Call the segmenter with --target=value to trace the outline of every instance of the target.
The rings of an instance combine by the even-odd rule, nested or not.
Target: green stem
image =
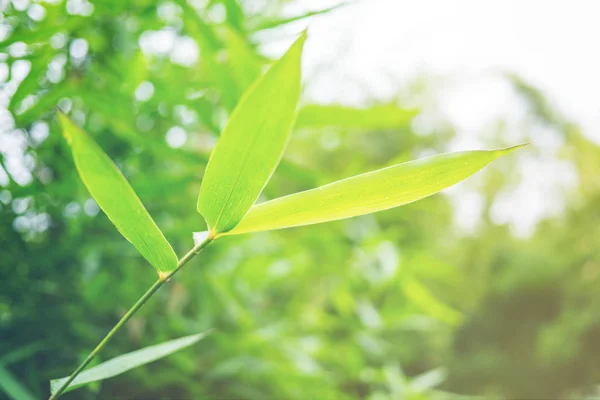
[[[49,400],[54,400],[59,398],[64,392],[69,385],[84,369],[102,349],[122,326],[150,299],[167,281],[187,264],[192,258],[198,254],[209,244],[215,239],[210,237],[198,244],[178,261],[177,267],[172,271],[168,273],[160,273],[160,279],[151,286],[148,290],[127,312],[102,340],[88,356],[76,369],[54,394],[50,396]]]

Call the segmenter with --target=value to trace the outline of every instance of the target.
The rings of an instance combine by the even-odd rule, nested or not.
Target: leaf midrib
[[[263,129],[261,129],[258,133],[252,136],[251,142],[247,149],[246,153],[238,171],[234,185],[232,185],[230,189],[226,200],[223,204],[217,218],[215,222],[215,227],[212,227],[211,230],[217,228],[222,217],[232,197],[236,187],[238,186],[239,182],[244,170],[250,156],[253,152],[252,150],[255,146],[258,137],[262,133]],[[264,115],[259,126],[264,127],[264,123],[267,118]],[[213,232],[216,233],[222,233],[220,232]]]

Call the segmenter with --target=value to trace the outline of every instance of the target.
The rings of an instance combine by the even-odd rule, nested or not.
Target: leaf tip
[[[304,44],[308,37],[308,28],[307,28],[303,30],[300,35],[296,40],[292,47],[300,48],[300,52],[301,51],[304,45]]]
[[[199,334],[200,338],[204,338],[208,336],[213,334],[216,330],[216,328],[210,328],[205,331]]]
[[[503,149],[499,149],[500,155],[504,155],[508,154],[525,147],[531,144],[529,143],[531,142],[527,142],[521,144],[509,147]]]

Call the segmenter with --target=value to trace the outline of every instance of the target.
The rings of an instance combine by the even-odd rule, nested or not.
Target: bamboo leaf
[[[488,151],[471,151],[443,154],[397,165],[363,174],[339,181],[314,189],[279,198],[254,206],[239,224],[229,234],[237,234],[313,224],[342,219],[375,212],[403,205],[427,197],[461,181],[478,171],[497,158],[513,151],[522,146],[516,146],[511,148]]]
[[[123,175],[112,161],[94,141],[94,140],[63,114],[59,112],[59,121],[65,138],[70,146],[77,170],[81,178],[91,195],[124,237],[133,244],[146,260],[161,272],[169,271],[175,268],[177,263],[177,256]]]
[[[202,184],[198,200],[198,210],[204,217],[211,231],[215,234],[229,231],[236,226],[257,199],[279,162],[288,139],[290,130],[295,119],[296,109],[300,91],[300,62],[303,45],[306,38],[305,32],[292,46],[285,55],[268,70],[244,95],[232,115],[211,155]]]
[[[7,107],[12,113],[17,114],[17,111],[21,111],[18,106],[29,95],[33,95],[38,94],[40,81],[43,76],[46,72],[49,64],[54,54],[53,50],[50,46],[46,46],[34,54],[31,59],[31,68],[28,74],[20,83],[17,89],[12,96]]]
[[[86,370],[80,374],[70,383],[65,392],[70,391],[90,383],[103,380],[117,376],[130,370],[163,358],[177,351],[190,346],[207,336],[208,332],[204,332],[199,334],[183,337],[121,355]],[[69,377],[52,380],[50,383],[52,395],[56,392]]]

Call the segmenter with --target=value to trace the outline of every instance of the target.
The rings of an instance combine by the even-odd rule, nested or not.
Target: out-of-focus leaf
[[[36,101],[33,105],[14,117],[16,122],[21,126],[25,126],[39,119],[41,114],[42,115],[53,111],[54,107],[60,99],[69,95],[73,87],[70,81],[64,81],[50,88],[49,90],[42,94],[38,94]]]
[[[411,389],[421,391],[425,391],[433,388],[443,383],[447,376],[447,371],[443,368],[437,368],[425,372],[411,379]]]
[[[108,95],[95,93],[90,90],[86,92],[82,97],[87,105],[96,112],[102,114],[106,119],[106,123],[111,127],[114,134],[131,144],[135,146],[139,146],[145,150],[150,151],[159,157],[168,157],[172,159],[186,160],[190,162],[206,164],[208,160],[208,155],[200,152],[183,148],[174,149],[166,145],[163,141],[147,135],[143,136],[136,127],[135,122],[131,117],[127,110],[116,107],[109,100],[113,94]],[[120,98],[124,103],[128,100],[124,98]],[[115,98],[118,98],[118,94],[114,94]]]
[[[443,303],[433,296],[429,289],[412,277],[405,277],[402,282],[403,291],[410,300],[427,314],[452,326],[458,325],[462,320],[462,314]]]
[[[443,154],[415,161],[400,164],[349,178],[314,189],[279,198],[254,206],[237,226],[228,234],[236,234],[320,223],[371,213],[403,205],[429,196],[457,183],[475,173],[497,158],[513,151],[521,146],[489,151],[471,151]]]
[[[228,33],[227,47],[227,51],[232,74],[241,93],[242,93],[260,76],[262,64],[261,60],[245,40],[236,32],[231,29]]]
[[[550,103],[545,95],[537,88],[529,83],[520,76],[513,73],[505,73],[504,75],[514,87],[518,95],[524,97],[528,104],[532,109],[533,113],[539,117],[544,122],[558,127],[565,124],[566,120],[556,108]]]
[[[225,8],[226,12],[227,21],[232,27],[241,32],[243,29],[243,22],[245,15],[240,5],[237,0],[219,0],[219,2],[223,4]]]
[[[15,114],[21,101],[29,95],[35,95],[39,90],[39,82],[41,78],[46,72],[51,59],[54,55],[54,50],[50,46],[46,46],[31,58],[31,68],[28,74],[19,85],[17,89],[11,98],[8,105],[8,109]]]
[[[197,40],[202,51],[212,53],[218,50],[221,46],[220,42],[213,30],[213,27],[205,22],[187,0],[174,0],[181,7],[183,11],[182,15],[184,24],[187,30],[195,40]]]
[[[70,383],[65,392],[73,390],[84,385],[114,377],[133,369],[163,358],[177,351],[190,346],[207,336],[208,332],[187,336],[121,355],[86,370],[80,374]],[[64,377],[50,381],[51,391],[53,395],[64,383],[69,377]]]
[[[42,350],[47,346],[42,342],[34,342],[27,345],[12,350],[8,353],[0,356],[0,365],[9,365],[12,363],[18,362],[22,360],[32,356]]]
[[[407,125],[413,117],[417,114],[416,110],[404,109],[394,105],[381,105],[363,109],[337,105],[309,105],[300,109],[296,123],[295,128],[317,128],[332,127],[353,128],[370,129],[374,130],[381,129],[396,129]]]
[[[175,268],[177,263],[177,257],[169,244],[150,216],[132,188],[116,166],[97,144],[81,129],[63,114],[59,112],[59,121],[66,140],[70,145],[77,170],[82,180],[95,200],[125,238],[131,242],[147,261],[160,271],[169,271]]]
[[[351,4],[352,2],[344,3],[325,9],[316,11],[308,12],[303,14],[290,17],[263,21],[254,28],[255,31],[270,29],[274,28],[294,22],[300,20],[314,16],[325,14],[335,10],[341,7]]]
[[[23,42],[29,45],[40,43],[46,43],[56,32],[77,30],[76,29],[81,25],[85,24],[86,19],[79,16],[73,16],[73,15],[66,19],[60,19],[60,24],[44,24],[36,27],[32,27],[28,24],[18,24],[8,37],[0,43],[0,52],[5,52],[10,45],[19,42]],[[46,4],[49,19],[60,7]]]
[[[215,233],[227,232],[236,226],[259,196],[280,160],[288,140],[289,134],[296,115],[296,109],[300,91],[301,68],[300,63],[303,45],[306,38],[305,32],[291,47],[285,55],[270,68],[268,72],[253,85],[243,97],[228,122],[210,158],[202,184],[198,200],[198,211],[202,214],[211,230]]]
[[[35,400],[35,397],[6,369],[0,364],[0,389],[10,398],[16,400]]]
[[[308,187],[317,185],[322,183],[320,173],[317,171],[309,169],[305,166],[301,166],[289,160],[284,159],[279,164],[277,172],[300,183],[307,185]]]
[[[126,78],[123,83],[130,91],[130,92],[134,92],[138,85],[144,81],[148,76],[148,68],[147,61],[142,51],[138,51],[137,53],[130,58],[130,62],[131,66],[126,74]]]

